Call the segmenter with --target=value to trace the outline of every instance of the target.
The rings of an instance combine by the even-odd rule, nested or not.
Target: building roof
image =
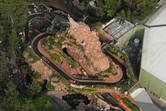
[[[122,19],[118,20],[114,19],[112,20],[103,27],[103,30],[111,36],[115,38],[114,39],[118,40],[118,39],[126,33],[133,28],[134,28],[134,25],[126,20]]]
[[[138,88],[138,89],[134,91],[134,92],[130,94],[131,96],[134,100],[139,106],[143,111],[161,111],[152,101],[144,88]]]
[[[145,30],[143,44],[142,58],[141,67],[149,73],[151,74],[165,83],[166,83],[166,73],[165,75],[166,69],[166,21],[163,20],[166,20],[166,5],[165,5],[160,9],[149,19],[145,25],[146,25]]]

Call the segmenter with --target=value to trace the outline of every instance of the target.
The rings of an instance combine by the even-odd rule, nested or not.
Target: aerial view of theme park
[[[142,48],[144,29],[140,24],[146,23],[144,19],[152,13],[155,9],[160,3],[159,1],[152,2],[149,8],[153,9],[153,11],[146,13],[146,11],[138,10],[137,8],[141,6],[141,2],[128,0],[73,0],[11,0],[0,1],[0,36],[2,36],[0,40],[0,67],[0,95],[0,111],[8,111],[12,109],[14,111],[142,111],[142,107],[137,100],[139,95],[136,91],[140,93],[144,92],[148,95],[145,90],[139,85],[138,81],[140,69]],[[151,3],[145,0],[147,5]]]

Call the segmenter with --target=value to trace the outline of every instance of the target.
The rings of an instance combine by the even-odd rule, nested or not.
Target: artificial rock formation
[[[68,18],[70,22],[70,27],[68,31],[68,34],[72,36],[72,37],[76,39],[76,41],[84,47],[85,51],[84,55],[88,62],[90,59],[90,62],[93,67],[94,68],[90,67],[91,72],[100,73],[98,72],[104,71],[109,68],[109,62],[108,58],[104,55],[101,49],[101,44],[98,37],[92,34],[89,27],[85,24],[86,23],[80,22],[78,23],[74,21],[71,17],[68,17]]]

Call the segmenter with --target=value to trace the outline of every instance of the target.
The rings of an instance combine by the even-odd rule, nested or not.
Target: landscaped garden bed
[[[130,111],[140,111],[139,107],[130,100],[128,98],[124,98],[123,100],[122,98],[123,103],[129,108],[132,110]]]

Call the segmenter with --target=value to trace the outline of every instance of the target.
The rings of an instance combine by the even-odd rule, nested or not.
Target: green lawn
[[[63,62],[62,61],[60,57],[55,53],[54,54],[50,54],[50,56],[51,58],[59,63]]]

